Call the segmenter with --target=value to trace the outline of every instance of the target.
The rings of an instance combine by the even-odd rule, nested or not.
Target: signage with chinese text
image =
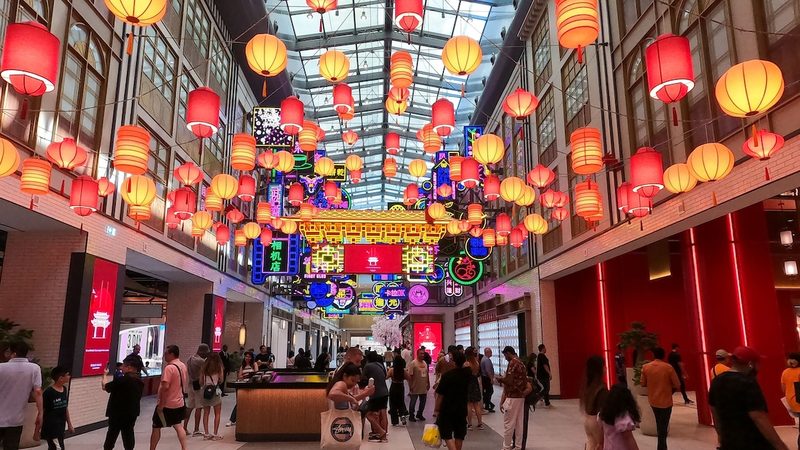
[[[448,266],[449,274],[453,281],[464,286],[472,285],[478,282],[484,274],[484,267],[482,261],[476,261],[466,256],[451,257]]]
[[[391,244],[349,244],[344,246],[344,272],[348,274],[380,274],[403,273],[402,261],[403,245]]]
[[[225,298],[217,296],[214,296],[213,303],[213,318],[212,337],[212,351],[217,352],[222,351],[222,335],[225,325],[224,315],[225,317]]]
[[[487,259],[492,255],[493,248],[484,246],[482,237],[471,237],[466,240],[465,246],[465,251],[469,257],[473,259],[478,261],[482,261]]]
[[[264,247],[258,238],[252,241],[253,253],[253,264],[251,278],[252,284],[263,284],[268,276],[277,275],[293,275],[298,274],[300,263],[301,240],[300,235],[296,233],[288,235],[277,230],[273,232],[273,240],[269,247]]]

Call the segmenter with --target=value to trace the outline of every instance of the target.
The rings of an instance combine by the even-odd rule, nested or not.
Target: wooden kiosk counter
[[[325,394],[328,378],[326,374],[318,372],[275,372],[266,378],[270,381],[242,381],[232,384],[236,390],[237,404],[236,440],[245,442],[260,441],[319,441],[321,436],[320,414],[328,409],[328,402]]]

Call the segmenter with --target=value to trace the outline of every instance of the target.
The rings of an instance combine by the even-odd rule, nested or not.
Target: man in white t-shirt
[[[38,412],[36,420],[37,431],[42,422],[43,407],[42,396],[42,380],[40,367],[36,364],[29,362],[27,358],[29,347],[25,342],[12,342],[10,346],[11,358],[7,363],[0,364],[0,447],[8,449],[15,449],[19,447],[23,426],[25,409],[30,397],[34,397]]]
[[[406,364],[406,367],[410,366],[414,359],[414,356],[410,348],[409,342],[408,344],[407,342],[403,344],[403,348],[401,352],[401,357],[405,360]]]

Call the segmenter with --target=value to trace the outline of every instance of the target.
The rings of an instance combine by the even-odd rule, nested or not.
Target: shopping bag
[[[320,448],[344,450],[355,449],[359,449],[362,441],[362,430],[361,415],[359,412],[348,409],[344,410],[331,409],[321,413],[321,441]]]
[[[424,445],[428,447],[437,448],[441,447],[442,443],[440,432],[437,425],[433,424],[426,424],[424,428],[422,441]]]

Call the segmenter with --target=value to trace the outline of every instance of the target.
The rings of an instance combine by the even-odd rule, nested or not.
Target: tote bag
[[[357,411],[352,411],[351,409],[339,410],[331,408],[327,411],[321,413],[321,443],[320,448],[329,449],[359,449],[362,442],[362,431],[361,414]]]

